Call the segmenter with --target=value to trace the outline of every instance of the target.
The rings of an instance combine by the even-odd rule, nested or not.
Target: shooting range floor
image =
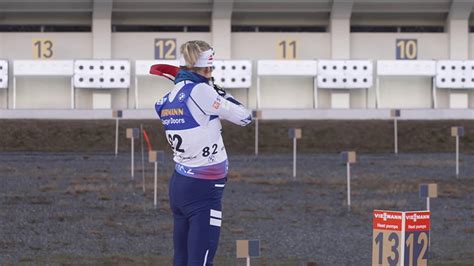
[[[223,226],[216,265],[244,265],[244,261],[235,259],[235,239],[261,239],[261,258],[252,260],[252,265],[301,265],[309,260],[321,265],[371,265],[372,209],[407,210],[423,210],[426,202],[418,197],[418,184],[436,182],[439,187],[439,197],[431,200],[432,220],[431,249],[429,256],[430,265],[474,265],[474,155],[461,155],[461,177],[455,178],[454,154],[443,153],[439,154],[359,154],[357,163],[352,166],[352,212],[347,212],[345,166],[341,164],[339,154],[299,154],[297,179],[293,181],[291,177],[291,154],[265,155],[259,157],[239,155],[230,157],[230,173],[223,200]],[[0,264],[125,264],[170,265],[172,250],[172,219],[168,204],[167,181],[173,167],[171,160],[167,159],[159,174],[159,194],[158,209],[153,209],[153,174],[151,165],[146,164],[146,193],[142,193],[139,153],[136,153],[137,170],[134,182],[130,181],[129,154],[122,152],[116,160],[113,155],[102,153],[37,153],[5,152],[0,154]]]
[[[288,139],[288,128],[302,128],[303,138],[298,141],[298,151],[305,153],[338,153],[345,150],[354,150],[367,153],[389,153],[393,151],[394,133],[394,121],[374,120],[353,120],[349,121],[339,120],[271,121],[264,120],[259,122],[259,146],[260,152],[265,154],[288,153],[292,152],[292,141]],[[115,139],[115,120],[0,120],[0,151],[81,152],[105,152],[114,151]],[[398,121],[399,151],[404,152],[447,153],[455,151],[455,138],[450,136],[450,127],[455,126],[464,126],[466,134],[460,141],[460,152],[474,154],[474,120],[447,120],[443,121]],[[223,138],[229,154],[254,154],[255,122],[243,128],[223,121]],[[126,128],[138,127],[142,124],[149,135],[154,149],[165,149],[166,152],[170,152],[161,124],[158,120],[121,120],[119,132],[119,150],[125,152],[130,150],[130,141],[124,137]]]

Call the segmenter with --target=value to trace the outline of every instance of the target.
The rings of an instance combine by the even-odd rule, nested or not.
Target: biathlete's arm
[[[252,118],[251,112],[242,105],[232,98],[227,99],[221,96],[210,86],[206,84],[202,83],[199,84],[192,90],[190,99],[196,104],[203,113],[210,116],[214,115],[238,125],[244,126],[252,122]]]

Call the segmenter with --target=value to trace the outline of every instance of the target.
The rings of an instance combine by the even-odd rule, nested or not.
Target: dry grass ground
[[[462,175],[458,180],[453,176],[451,155],[439,154],[401,154],[396,158],[389,154],[361,155],[352,169],[352,211],[348,212],[346,206],[346,186],[345,171],[338,154],[304,154],[299,157],[300,162],[296,180],[291,179],[291,156],[286,154],[259,156],[230,156],[231,170],[223,199],[224,217],[220,246],[216,265],[243,265],[244,261],[235,260],[235,240],[254,238],[261,239],[262,258],[253,260],[252,265],[300,265],[312,260],[321,265],[367,265],[370,259],[372,233],[371,216],[372,209],[414,210],[424,208],[424,200],[418,197],[418,187],[420,183],[436,182],[439,187],[439,197],[432,200],[433,220],[433,236],[430,265],[473,265],[474,208],[473,202],[474,182],[474,156],[463,155]],[[131,265],[169,265],[172,252],[172,222],[167,193],[167,185],[173,164],[168,160],[159,172],[158,208],[153,208],[153,173],[149,164],[146,169],[146,193],[142,191],[141,173],[137,170],[134,181],[130,180],[129,155],[122,152],[116,160],[111,154],[37,154],[8,153],[0,155],[0,168],[2,184],[0,188],[0,264]]]
[[[314,120],[300,121],[265,121],[260,121],[260,152],[268,154],[275,153],[283,153],[291,151],[291,143],[288,139],[288,129],[294,127],[303,128],[303,138],[299,142],[300,151],[306,153],[328,153],[351,149],[355,149],[360,152],[372,153],[389,152],[393,151],[393,122],[381,120],[351,121]],[[58,152],[62,151],[85,152],[113,152],[115,142],[115,120],[110,120],[0,120],[0,127],[2,134],[0,141],[0,151],[37,151]],[[468,132],[474,132],[474,121],[468,120],[461,121],[399,121],[399,148],[401,152],[451,152],[454,148],[454,140],[450,135],[450,126],[465,126],[466,134],[461,141],[461,151],[474,154],[474,136]],[[227,148],[231,154],[252,154],[254,145],[254,123],[244,128],[224,123],[223,135]],[[125,129],[129,127],[139,127],[141,123],[150,135],[153,146],[161,149],[168,146],[166,142],[162,128],[158,120],[125,120],[120,122],[120,130],[119,145],[122,152],[130,149],[130,141],[125,138]]]

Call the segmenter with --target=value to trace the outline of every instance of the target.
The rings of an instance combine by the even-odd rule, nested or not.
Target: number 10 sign
[[[373,217],[372,263],[372,265],[405,266],[424,266],[428,265],[427,260],[428,254],[430,222],[430,211],[424,211],[400,212],[392,211],[374,210]]]

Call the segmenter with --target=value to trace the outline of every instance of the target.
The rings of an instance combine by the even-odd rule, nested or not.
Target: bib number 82
[[[211,154],[214,155],[218,153],[217,149],[218,147],[218,145],[217,144],[213,144],[212,147],[204,147],[202,151],[202,155],[203,157],[207,157],[211,155]]]
[[[168,134],[168,138],[169,144],[170,144],[172,149],[178,152],[185,152],[185,150],[180,148],[182,144],[183,141],[181,136],[177,134],[174,135]]]

